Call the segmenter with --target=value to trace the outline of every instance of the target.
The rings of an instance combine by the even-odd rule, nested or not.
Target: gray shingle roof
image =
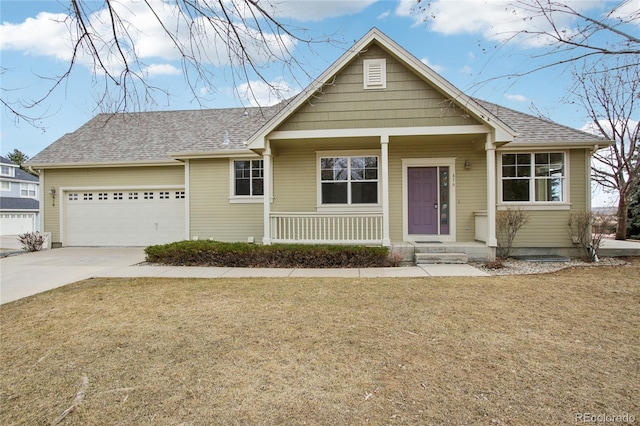
[[[282,108],[283,104],[266,108],[240,108],[176,111],[131,113],[118,115],[99,114],[73,133],[66,134],[32,158],[27,164],[109,163],[170,161],[169,152],[192,153],[246,149],[245,142]],[[543,146],[561,144],[595,144],[606,140],[581,131],[475,98],[477,103],[518,133],[517,139],[509,145],[535,143]],[[228,135],[228,145],[224,141]]]
[[[110,114],[99,114],[74,132],[62,137],[29,160],[30,164],[81,163],[164,161],[171,160],[167,152],[207,152],[221,150],[246,149],[244,142],[270,118],[276,113],[280,106],[264,108],[241,108],[131,113],[114,115]],[[224,143],[228,135],[228,144]]]
[[[35,183],[39,182],[39,178],[28,173],[20,169],[16,169],[15,174],[15,178],[12,179],[16,180],[32,182],[36,182]]]
[[[39,201],[31,198],[2,197],[0,197],[0,210],[39,210]]]
[[[39,182],[39,178],[28,173],[24,171],[17,167],[17,164],[10,160],[0,155],[0,164],[7,164],[15,166],[15,176],[11,177],[3,176],[3,180],[17,181]]]
[[[588,144],[601,142],[605,142],[606,140],[597,136],[566,126],[492,103],[478,99],[473,99],[480,105],[511,128],[518,133],[516,140],[508,145],[510,146],[521,144],[534,144],[549,145],[579,143]]]

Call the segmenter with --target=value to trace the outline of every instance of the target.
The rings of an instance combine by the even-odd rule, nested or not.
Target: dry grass
[[[129,424],[468,424],[524,425],[535,424],[574,424],[575,412],[629,414],[640,420],[640,262],[626,266],[568,270],[540,276],[421,279],[257,279],[253,280],[93,279],[1,306],[2,342],[0,357],[0,424],[49,424],[73,404],[85,375],[90,380],[82,401],[61,423],[78,425]]]

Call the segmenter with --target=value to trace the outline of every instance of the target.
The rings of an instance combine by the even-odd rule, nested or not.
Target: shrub
[[[163,245],[150,246],[145,249],[147,262],[181,266],[261,267],[306,268],[347,268],[383,266],[395,266],[395,262],[390,259],[388,249],[383,247],[287,244],[261,245],[242,243],[229,243],[206,240],[191,241],[187,240]]]
[[[577,245],[581,250],[583,254],[583,259],[590,262],[598,262],[598,251],[600,247],[603,236],[607,231],[611,217],[604,215],[597,215],[588,210],[572,212],[568,220],[569,233],[573,243]]]
[[[528,217],[522,209],[518,207],[515,209],[508,208],[507,210],[501,210],[496,213],[496,235],[498,243],[497,252],[498,257],[505,258],[509,257],[511,252],[512,246],[517,233],[528,221]]]
[[[488,261],[484,264],[485,268],[492,270],[496,270],[501,269],[505,267],[505,265],[502,259],[500,258],[496,258],[496,259],[492,261]]]
[[[21,244],[24,251],[29,252],[33,252],[42,250],[42,248],[47,239],[47,236],[38,232],[28,232],[18,236],[18,239]]]

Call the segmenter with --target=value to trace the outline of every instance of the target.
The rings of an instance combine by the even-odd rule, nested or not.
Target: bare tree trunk
[[[626,240],[626,234],[628,219],[629,197],[624,194],[620,194],[617,212],[617,224],[615,238],[617,240]]]

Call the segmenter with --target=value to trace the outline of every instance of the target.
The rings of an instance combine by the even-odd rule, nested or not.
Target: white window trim
[[[0,166],[0,175],[2,176],[11,177],[15,177],[15,167],[3,164],[4,165]],[[8,173],[2,173],[1,169],[5,167],[7,171],[8,169]]]
[[[1,191],[11,191],[11,182],[9,181],[3,181],[5,180],[1,181],[0,188]],[[7,185],[7,187],[6,188],[2,186],[6,183]]]
[[[260,160],[264,161],[263,157],[252,157],[250,158],[233,158],[229,159],[229,203],[234,204],[259,204],[264,203],[264,196],[262,195],[254,196],[256,195],[235,195],[235,170],[234,161],[251,161]],[[267,180],[263,175],[263,183],[266,184]],[[264,162],[263,165],[264,168]]]
[[[386,70],[386,59],[382,58],[378,59],[363,59],[363,87],[365,90],[378,89],[385,89],[387,85]],[[380,78],[381,79],[372,81],[371,76],[371,72],[372,68],[379,68]]]
[[[38,186],[37,184],[29,183],[20,183],[20,197],[23,198],[37,198],[38,196]],[[22,193],[23,189],[23,185],[27,187],[27,195],[23,195]],[[33,187],[34,195],[29,195],[29,191],[31,190],[31,187]]]
[[[316,151],[316,189],[317,199],[316,212],[370,212],[374,211],[378,212],[382,212],[381,193],[382,184],[381,157],[381,150],[353,150],[335,151]],[[377,195],[378,203],[364,204],[322,204],[322,187],[320,159],[327,157],[363,157],[365,156],[376,156],[378,159],[378,176]],[[347,182],[351,182],[349,179]]]
[[[563,150],[546,150],[524,151],[508,151],[499,151],[497,166],[498,172],[497,176],[498,190],[498,210],[505,210],[509,208],[517,207],[526,210],[537,210],[541,211],[548,210],[569,210],[571,206],[570,197],[570,155],[569,151]],[[502,159],[502,154],[525,154],[534,155],[538,153],[564,153],[564,169],[563,201],[530,201],[526,202],[520,201],[503,201],[503,192]],[[535,194],[535,174],[529,178],[530,182],[530,194]]]

